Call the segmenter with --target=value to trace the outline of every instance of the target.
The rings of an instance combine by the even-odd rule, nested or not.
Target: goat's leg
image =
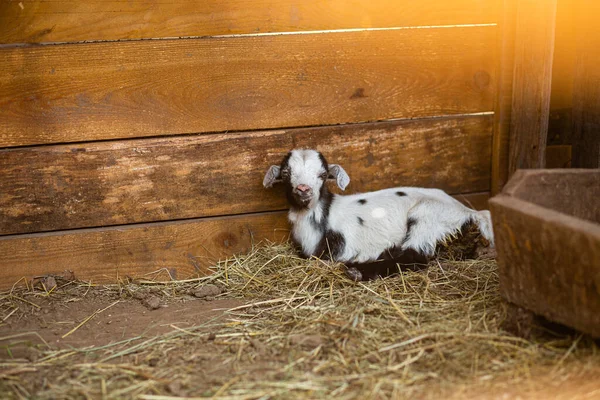
[[[491,215],[488,210],[483,210],[474,212],[474,219],[476,222],[482,235],[486,240],[490,242],[490,246],[494,248],[494,237],[493,233]]]
[[[347,264],[346,274],[351,280],[358,281],[366,281],[385,277],[397,274],[403,270],[409,270],[416,271],[425,268],[430,260],[427,257],[411,249],[403,250],[398,249],[384,253],[382,257],[376,261],[364,263],[351,263]]]

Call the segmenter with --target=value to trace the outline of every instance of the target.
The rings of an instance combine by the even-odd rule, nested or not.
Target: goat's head
[[[322,154],[314,150],[295,149],[289,152],[284,158],[280,166],[274,165],[270,167],[265,176],[263,182],[264,187],[269,188],[278,182],[283,182],[286,187],[286,194],[291,206],[295,208],[302,209],[312,208],[316,206],[320,197],[324,196],[327,192],[327,188],[325,184],[326,179],[335,179],[338,187],[344,190],[351,180],[342,167],[336,164],[328,164]]]

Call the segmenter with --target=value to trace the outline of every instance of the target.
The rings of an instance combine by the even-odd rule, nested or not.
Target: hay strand
[[[80,323],[71,330],[62,336],[63,339],[71,335],[72,334],[93,318],[97,315],[105,311],[120,302],[119,300],[102,309],[100,309],[96,311],[87,317]]]

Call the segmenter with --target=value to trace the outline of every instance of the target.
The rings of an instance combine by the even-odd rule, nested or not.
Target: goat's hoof
[[[353,267],[349,268],[347,268],[345,272],[346,276],[353,281],[357,282],[362,280],[362,274],[357,268]]]

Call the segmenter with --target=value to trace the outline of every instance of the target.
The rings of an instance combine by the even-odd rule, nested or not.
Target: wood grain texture
[[[565,109],[551,109],[550,112],[548,130],[548,140],[547,145],[572,145],[573,141],[573,108],[567,108]]]
[[[546,147],[546,168],[570,168],[572,165],[572,145],[553,145]]]
[[[312,128],[206,135],[200,135],[67,145],[41,146],[0,150],[0,234],[9,234],[234,214],[286,209],[286,203],[282,188],[266,191],[262,186],[263,175],[271,164],[279,164],[286,153],[295,147],[310,147],[322,151],[329,160],[344,166],[352,180],[347,192],[356,192],[374,190],[392,186],[412,186],[439,187],[453,194],[488,191],[490,183],[490,170],[492,115],[482,116],[434,118]]]
[[[500,292],[505,299],[551,320],[580,330],[600,338],[600,316],[597,311],[600,307],[600,303],[598,271],[600,267],[600,225],[570,217],[520,200],[501,195],[490,201],[492,210],[498,257],[498,265],[500,284]]]
[[[518,170],[505,188],[502,194],[490,200],[498,257],[498,270],[500,282],[500,293],[509,301],[552,320],[600,337],[600,315],[597,311],[600,307],[600,212],[597,206],[597,200],[600,196],[600,170],[571,170]]]
[[[542,168],[545,164],[545,150],[547,138],[550,104],[554,42],[556,7],[557,0],[540,1],[536,0],[518,0],[517,5],[513,86],[512,101],[509,167],[510,175],[520,168]]]
[[[576,53],[574,73],[573,108],[573,156],[572,163],[575,168],[600,168],[600,72],[598,67],[600,60],[600,29],[598,22],[600,15],[600,4],[594,1],[586,0],[577,0],[576,5]]]
[[[489,209],[488,202],[490,198],[490,192],[482,192],[478,193],[474,193],[453,195],[454,199],[455,198],[467,206],[476,210],[482,210]]]
[[[45,274],[60,274],[67,270],[73,271],[76,278],[97,283],[113,283],[128,276],[134,278],[145,277],[159,280],[182,279],[209,273],[208,267],[218,260],[232,255],[248,252],[256,244],[263,240],[278,242],[287,240],[290,235],[285,211],[269,213],[168,222],[35,234],[0,236],[0,289],[7,289],[22,278],[28,279]],[[459,200],[478,209],[487,208],[488,192],[454,196]]]
[[[553,61],[552,84],[552,91],[550,108],[552,112],[573,108],[573,91],[575,63],[577,43],[578,40],[575,35],[576,27],[581,26],[576,20],[576,10],[579,4],[585,1],[589,11],[592,4],[597,8],[597,2],[586,0],[561,0],[557,1],[554,53]],[[599,14],[592,18],[598,18]]]
[[[495,23],[497,0],[455,0],[449,3],[436,0],[379,0],[375,1],[365,0],[192,0],[187,1],[129,0],[62,0],[48,1],[20,1],[6,1],[0,2],[0,43],[25,43],[81,41],[200,36],[231,34],[243,34],[359,28],[378,28],[385,27]]]
[[[254,243],[264,240],[277,241],[286,240],[289,234],[285,212],[246,216],[213,218],[175,222],[149,224],[38,234],[0,237],[0,269],[1,273],[0,286],[5,288],[23,277],[30,279],[35,276],[47,274],[58,274],[66,270],[72,270],[78,279],[90,280],[95,283],[106,282],[116,282],[118,278],[139,277],[162,270],[161,280],[172,278],[183,279],[209,273],[207,266],[231,254],[248,252]]]
[[[0,147],[190,133],[304,126],[380,120],[384,119],[492,111],[495,76],[493,45],[495,38],[495,27],[463,27],[248,37],[98,43],[12,48],[0,48],[0,58],[3,62],[0,78]]]
[[[517,0],[503,0],[503,4],[498,32],[496,51],[498,63],[498,75],[494,109],[494,115],[492,163],[492,174],[491,191],[493,195],[498,194],[506,183],[508,179],[509,169],[509,147],[512,101],[516,21],[516,8]]]
[[[600,224],[600,209],[597,205],[597,201],[600,197],[600,170],[590,169],[537,169],[533,170],[524,170],[517,172],[506,187],[503,193],[535,205],[567,215]]]

